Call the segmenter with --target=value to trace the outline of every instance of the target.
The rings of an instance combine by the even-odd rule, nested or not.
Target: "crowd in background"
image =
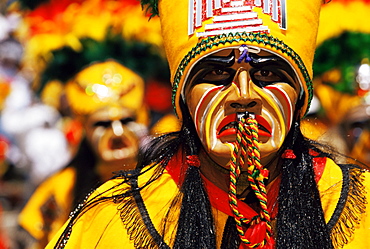
[[[118,28],[116,24],[127,20],[119,19],[119,15],[104,19],[107,23],[103,25],[101,20],[85,19],[74,19],[69,16],[71,22],[76,22],[75,30],[55,25],[72,25],[66,21],[57,21],[61,16],[68,17],[65,13],[83,15],[75,9],[84,2],[76,0],[54,1],[34,1],[30,4],[25,1],[0,1],[0,194],[0,248],[35,248],[35,240],[19,224],[18,216],[37,188],[44,181],[70,164],[78,153],[85,129],[79,122],[74,122],[73,107],[63,105],[74,105],[60,97],[61,85],[55,84],[55,79],[41,78],[50,76],[53,71],[61,74],[60,79],[66,74],[71,73],[67,67],[52,68],[52,55],[54,59],[66,56],[76,56],[72,51],[80,51],[85,44],[81,41],[87,37],[97,41],[96,48],[107,38],[91,32],[107,33]],[[315,94],[313,104],[304,122],[305,135],[338,148],[342,153],[350,156],[366,164],[370,164],[370,72],[370,25],[358,20],[366,18],[365,11],[370,9],[368,1],[333,1],[323,9],[314,68],[314,86]],[[144,122],[148,129],[145,134],[156,135],[163,132],[175,130],[179,127],[172,112],[171,99],[171,88],[168,69],[157,67],[152,74],[156,77],[146,77],[144,101],[148,109],[148,121]],[[146,30],[146,21],[150,18],[143,13],[142,19],[132,20],[137,30],[126,29],[117,33],[125,39],[131,38],[140,34],[145,38],[138,41],[154,44],[159,54],[163,53],[159,36],[159,30],[152,31]],[[102,4],[106,2],[119,2],[129,5],[140,5],[134,1],[85,0],[93,5]],[[111,53],[105,49],[114,43],[108,43],[98,53]],[[144,62],[148,64],[148,59],[137,66],[145,67]],[[318,128],[316,132],[312,132],[311,126]],[[145,57],[148,53],[135,55]],[[44,72],[45,68],[51,69],[48,73]],[[150,63],[159,64],[153,59]],[[104,60],[111,57],[103,56]],[[155,75],[159,70],[162,74]],[[93,16],[99,14],[89,13]],[[48,31],[46,23],[50,26]],[[82,67],[74,73],[81,71]]]

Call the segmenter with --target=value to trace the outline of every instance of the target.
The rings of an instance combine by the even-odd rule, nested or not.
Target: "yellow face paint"
[[[144,81],[140,76],[124,66],[114,61],[107,61],[93,64],[83,70],[67,83],[66,88],[66,96],[71,109],[74,115],[83,121],[87,139],[99,160],[123,166],[128,164],[131,169],[135,164],[141,138],[147,134],[148,114],[144,104]]]
[[[263,63],[254,62],[250,64],[246,62],[238,63],[230,60],[231,49],[212,56],[216,58],[205,59],[202,64],[196,67],[196,73],[190,77],[188,85],[185,89],[185,100],[195,124],[199,137],[205,149],[213,160],[224,167],[228,166],[236,139],[236,113],[245,112],[253,113],[258,123],[261,158],[269,158],[277,152],[281,146],[290,129],[294,114],[294,110],[300,91],[299,82],[294,81],[290,75],[291,71],[286,71],[288,67],[284,61],[275,65],[276,57],[268,53],[261,54]],[[222,60],[226,61],[223,67]]]

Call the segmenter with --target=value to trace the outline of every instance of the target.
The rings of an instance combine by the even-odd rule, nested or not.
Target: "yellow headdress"
[[[170,67],[173,87],[173,101],[177,114],[181,118],[179,107],[180,97],[187,75],[194,64],[201,58],[206,55],[223,48],[238,46],[244,44],[267,49],[286,59],[294,68],[301,82],[305,92],[305,101],[301,115],[305,114],[312,97],[312,86],[311,82],[312,72],[312,62],[315,48],[319,14],[322,0],[307,0],[303,1],[289,0],[244,0],[240,1],[230,0],[211,0],[207,1],[197,0],[182,0],[178,1],[168,0],[153,1],[142,0],[143,4],[151,3],[150,7],[155,15],[157,9],[161,20],[162,32],[164,39],[164,44]]]
[[[80,115],[88,114],[103,108],[108,108],[109,115],[113,120],[118,114],[118,110],[123,106],[132,110],[134,110],[139,114],[138,121],[141,123],[147,123],[148,120],[143,103],[144,93],[144,82],[142,78],[129,69],[113,60],[109,60],[104,62],[98,62],[90,65],[78,73],[74,78],[67,82],[65,91],[68,102],[71,108],[75,114]]]
[[[362,85],[360,78],[357,74],[362,63],[362,68],[370,68],[369,62],[370,58],[370,25],[368,25],[368,15],[370,12],[370,0],[333,0],[327,5],[323,6],[320,16],[320,24],[318,32],[317,45],[316,53],[314,63],[314,71],[315,93],[318,97],[325,112],[325,114],[332,124],[336,124],[346,118],[347,111],[363,102],[362,96],[370,90],[369,84]]]
[[[50,0],[41,1],[30,10],[23,11],[25,31],[22,36],[25,42],[26,52],[25,61],[35,69],[37,87],[42,90],[41,94],[44,101],[48,103],[58,98],[58,94],[65,90],[67,98],[73,113],[80,115],[88,114],[103,106],[115,106],[121,103],[126,93],[130,95],[135,91],[138,95],[131,101],[126,101],[125,106],[133,104],[137,101],[143,102],[144,84],[138,83],[133,84],[125,78],[128,74],[135,78],[133,72],[146,80],[149,76],[160,77],[167,72],[167,66],[163,54],[160,32],[159,18],[154,18],[153,22],[148,22],[148,17],[143,13],[139,2],[132,0]],[[106,90],[108,95],[103,98],[91,86]],[[130,92],[126,87],[140,87],[140,93],[135,89]],[[132,79],[132,81],[141,82],[141,80]],[[66,83],[66,89],[61,83]],[[103,77],[112,77],[109,80]]]
[[[320,22],[321,24],[318,31],[317,44],[319,46],[326,40],[336,37],[346,31],[366,33],[370,33],[370,26],[368,23],[368,16],[370,12],[370,0],[331,0],[330,4],[323,6],[320,15]]]

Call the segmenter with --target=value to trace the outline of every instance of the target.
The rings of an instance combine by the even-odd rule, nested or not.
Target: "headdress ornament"
[[[305,92],[305,98],[302,115],[306,112],[312,97],[312,86],[311,82],[312,72],[312,63],[316,42],[316,35],[318,23],[319,11],[323,0],[307,0],[303,1],[285,0],[185,0],[178,1],[166,0],[157,1],[148,0],[142,0],[142,4],[146,5],[146,10],[151,10],[153,15],[159,14],[161,21],[164,44],[171,71],[171,79],[173,86],[173,103],[179,118],[182,114],[179,108],[180,96],[187,76],[192,66],[204,56],[224,48],[246,45],[266,49],[286,59],[295,70]]]

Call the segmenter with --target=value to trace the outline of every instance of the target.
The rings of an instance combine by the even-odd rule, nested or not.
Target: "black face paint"
[[[228,85],[233,79],[236,71],[230,67],[235,63],[235,54],[233,49],[228,56],[209,56],[199,61],[190,72],[188,81],[191,85],[195,85],[201,83],[209,83],[217,85]]]
[[[228,56],[209,56],[199,61],[190,72],[188,82],[191,86],[202,83],[207,83],[217,85],[227,85],[233,82],[237,69],[235,63],[239,64],[236,60],[235,53],[233,49]],[[249,53],[251,60],[249,64],[251,68],[249,72],[251,79],[255,85],[261,88],[271,85],[278,82],[284,82],[296,88],[296,82],[297,80],[294,71],[289,64],[277,56],[260,56],[257,54]]]
[[[249,73],[253,83],[262,88],[269,85],[279,82],[284,82],[289,84],[295,88],[296,80],[297,82],[294,71],[288,63],[282,59],[276,56],[266,56],[262,57],[255,54],[250,54],[252,61],[250,62],[251,68]]]
[[[93,124],[94,127],[102,127],[106,128],[111,126],[111,123],[114,121],[112,120],[109,120],[105,121],[98,121]],[[126,118],[120,120],[120,121],[122,125],[126,125],[131,122],[133,122],[136,120],[132,117],[128,117]]]

